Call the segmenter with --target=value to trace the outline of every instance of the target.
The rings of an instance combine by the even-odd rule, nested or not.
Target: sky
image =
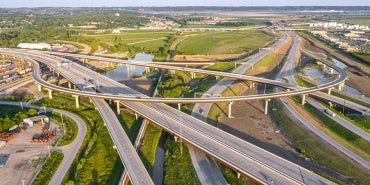
[[[0,0],[0,8],[19,7],[119,7],[142,6],[370,6],[370,0]]]

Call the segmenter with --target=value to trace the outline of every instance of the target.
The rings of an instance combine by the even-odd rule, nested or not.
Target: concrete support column
[[[145,72],[148,73],[150,72],[150,68],[149,67],[145,67]]]
[[[75,97],[76,108],[79,108],[79,96],[77,95],[73,95],[71,96]]]
[[[48,93],[49,99],[52,99],[52,90],[50,89],[48,89]]]
[[[116,105],[116,110],[117,108],[116,112],[117,110],[117,114],[120,114],[120,101],[115,101]]]
[[[178,110],[181,111],[181,103],[176,104],[178,105]]]
[[[268,113],[268,104],[271,99],[267,99],[266,101],[265,99],[265,105],[264,114],[267,115]]]
[[[219,76],[215,76],[216,80],[220,79],[219,78]]]
[[[333,68],[329,68],[329,74],[333,74],[334,73],[334,69]]]
[[[306,102],[306,94],[303,94],[302,96],[302,100],[301,104],[304,105]]]
[[[68,88],[71,89],[72,87],[71,81],[70,83],[68,80]]]
[[[232,106],[233,102],[229,102],[228,107],[228,118],[233,118],[231,114],[232,114]]]
[[[38,84],[37,87],[38,85],[38,91],[41,92],[42,90],[42,86]]]
[[[345,83],[341,83],[343,84],[339,84],[338,89],[339,91],[343,91],[344,89],[344,87]]]
[[[237,178],[239,179],[241,175],[240,172],[237,172]]]
[[[331,95],[332,88],[329,88],[328,90],[328,94]]]
[[[108,100],[110,105],[112,104],[112,100],[110,99]]]
[[[113,62],[110,62],[110,67],[112,67],[113,66]]]
[[[191,79],[194,79],[195,77],[195,73],[191,73]]]
[[[254,65],[252,63],[251,67],[252,71],[254,69]]]
[[[178,137],[176,136],[174,136],[175,142],[179,141],[178,140]]]
[[[138,114],[136,112],[135,114],[135,118],[137,121],[138,117]]]

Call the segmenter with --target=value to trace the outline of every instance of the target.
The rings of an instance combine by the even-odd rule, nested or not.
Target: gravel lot
[[[0,170],[1,178],[0,185],[21,185],[23,179],[27,185],[36,171],[37,164],[38,159],[43,158],[47,156],[51,147],[53,140],[46,143],[31,143],[32,137],[36,134],[40,134],[43,127],[43,125],[36,125],[33,127],[27,128],[26,130],[20,133],[14,138],[7,143],[4,147],[0,149],[0,154],[8,154],[9,158],[6,164]],[[50,128],[53,128],[58,125],[51,123]]]

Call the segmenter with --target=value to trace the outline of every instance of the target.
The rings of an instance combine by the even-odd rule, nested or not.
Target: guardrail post
[[[38,84],[37,87],[38,85],[38,91],[41,92],[42,90],[42,86]]]
[[[115,101],[117,110],[117,114],[120,114],[120,101],[116,100],[118,101]]]
[[[306,101],[306,94],[303,94],[302,96],[302,100],[301,104],[304,105],[305,105]]]
[[[228,118],[233,118],[231,114],[232,114],[231,110],[232,112],[232,106],[233,102],[229,102],[228,107]]]
[[[48,89],[48,95],[49,99],[52,99],[52,90],[50,89]]]
[[[268,104],[271,99],[266,99],[265,101],[265,105],[264,114],[267,115],[268,113]]]
[[[75,97],[76,108],[79,108],[79,96],[77,95],[73,95],[71,96]]]

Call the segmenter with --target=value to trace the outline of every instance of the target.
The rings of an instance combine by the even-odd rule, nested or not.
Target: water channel
[[[145,70],[145,67],[141,66],[132,66],[124,64],[123,64],[110,71],[102,73],[104,75],[116,81],[122,81],[142,76],[142,74]],[[129,60],[138,61],[152,61],[154,57],[154,55],[145,53],[137,53],[134,58],[129,58]]]
[[[330,73],[330,70],[327,68],[324,69],[315,67],[308,67],[304,68],[305,75],[312,77],[317,81],[321,83],[327,83],[333,80],[332,78],[328,78],[327,75],[330,74],[339,74],[334,71],[333,73]],[[357,95],[362,95],[362,93],[356,89],[353,88],[346,85],[345,84],[344,90],[350,93]],[[343,69],[347,67],[345,64],[338,60],[334,58],[333,57],[333,61],[337,67]]]

